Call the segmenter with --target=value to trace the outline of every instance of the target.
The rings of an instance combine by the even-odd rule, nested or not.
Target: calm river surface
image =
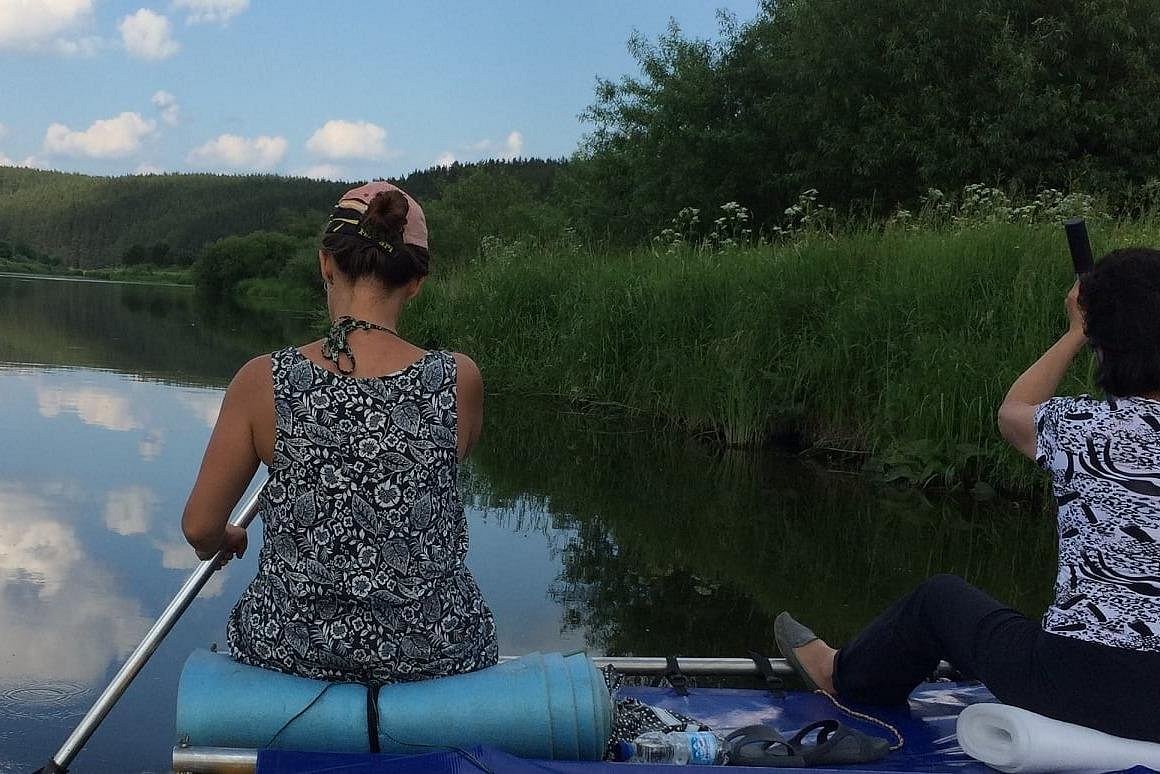
[[[1040,515],[1009,504],[980,505],[962,499],[929,501],[914,493],[892,492],[782,456],[714,452],[692,441],[633,425],[492,396],[483,440],[462,479],[471,523],[470,564],[496,616],[502,654],[587,647],[595,654],[743,656],[750,650],[772,651],[772,617],[788,608],[838,642],[917,580],[941,570],[960,573],[1031,614],[1046,605],[1053,566],[1053,527]],[[197,562],[180,534],[179,517],[229,378],[249,356],[312,338],[307,319],[205,309],[186,288],[0,277],[0,771],[29,771],[48,760]],[[223,642],[227,612],[256,569],[256,534],[246,557],[213,579],[76,760],[78,772],[169,771],[178,674],[191,649]]]

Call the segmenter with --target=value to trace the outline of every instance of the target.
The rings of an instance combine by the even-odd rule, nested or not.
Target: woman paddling
[[[476,670],[498,661],[493,617],[465,563],[468,527],[457,489],[457,466],[480,436],[483,382],[475,363],[463,354],[422,350],[398,336],[396,325],[403,306],[417,295],[428,272],[427,232],[423,211],[413,199],[387,182],[374,182],[350,191],[341,198],[326,228],[319,255],[332,325],[325,339],[255,358],[241,368],[230,385],[182,519],[184,534],[203,560],[223,549],[228,557],[242,556],[247,544],[245,530],[226,525],[228,517],[262,461],[270,470],[259,508],[265,531],[257,575],[232,611],[226,628],[233,656],[244,663],[316,679],[383,683],[422,679]]]
[[[985,683],[1000,701],[1051,717],[1126,737],[1160,742],[1160,725],[1154,703],[1160,692],[1160,251],[1130,248],[1111,252],[1074,286],[1066,301],[1069,330],[1013,383],[999,411],[999,430],[1020,453],[1034,460],[1050,474],[1058,506],[1059,562],[1054,601],[1041,623],[1029,619],[954,576],[935,576],[890,607],[847,645],[836,651],[784,612],[775,621],[775,636],[782,652],[807,684],[848,700],[870,704],[900,704],[942,659]],[[1051,397],[1075,356],[1089,341],[1099,360],[1097,381],[1107,398]]]

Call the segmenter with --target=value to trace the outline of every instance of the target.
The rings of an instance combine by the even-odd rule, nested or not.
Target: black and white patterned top
[[[1037,407],[1037,462],[1050,472],[1058,505],[1059,564],[1054,601],[1043,619],[1045,631],[1122,648],[1160,652],[1160,402],[1134,397],[1102,400],[1084,396],[1052,399]]]
[[[317,679],[384,683],[416,680],[476,670],[497,663],[494,619],[465,563],[468,539],[466,518],[457,488],[456,367],[451,353],[429,352],[413,365],[381,378],[351,378],[326,371],[292,347],[272,354],[276,428],[273,458],[259,508],[265,531],[257,575],[232,611],[226,628],[233,655],[244,663]]]

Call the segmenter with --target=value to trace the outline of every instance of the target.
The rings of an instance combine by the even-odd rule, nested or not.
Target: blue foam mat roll
[[[379,743],[382,751],[413,752],[426,746],[463,747],[484,743],[518,756],[547,759],[599,760],[611,732],[611,702],[600,674],[583,652],[566,656],[533,654],[477,672],[418,682],[384,686],[378,695]],[[225,655],[198,650],[188,658],[179,683],[177,706],[178,743],[199,746],[362,752],[369,751],[366,722],[366,687],[352,683],[327,683],[240,664]]]

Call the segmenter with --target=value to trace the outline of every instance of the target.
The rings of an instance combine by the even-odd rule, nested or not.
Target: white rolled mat
[[[1028,774],[1052,772],[1067,773],[1116,771],[1141,765],[1160,770],[1160,744],[1121,738],[1088,728],[1048,718],[1026,710],[1001,704],[984,703],[967,706],[957,720],[957,735],[961,746],[970,756],[1002,772]]]

